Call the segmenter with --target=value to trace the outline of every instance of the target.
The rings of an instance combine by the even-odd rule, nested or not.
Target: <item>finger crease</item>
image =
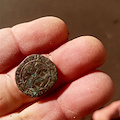
[[[13,94],[12,94],[10,86],[10,83],[8,82],[11,82],[12,78],[10,75],[11,74],[6,73],[5,75],[6,79],[6,83],[7,91],[8,91],[10,96],[11,96],[11,98],[15,100],[16,99],[17,100],[16,96]]]
[[[13,29],[12,27],[10,30],[10,31],[13,39],[17,47],[19,52],[22,54],[23,54],[21,49],[20,48],[17,40],[14,34]]]
[[[60,105],[59,101],[58,100],[57,98],[56,102],[57,100],[58,105],[62,115],[63,115],[64,118],[66,118],[66,120],[68,120],[68,119]]]
[[[77,117],[78,115],[73,111],[69,109],[62,106],[61,108],[59,101],[60,100],[57,100],[59,107],[67,120],[69,120],[67,119],[71,120],[75,119],[73,120],[78,119]],[[64,111],[65,111],[65,112],[64,113]]]

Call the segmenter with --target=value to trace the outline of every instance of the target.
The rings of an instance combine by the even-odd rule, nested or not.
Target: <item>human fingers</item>
[[[1,120],[26,120],[36,120],[40,119],[49,120],[47,119],[56,120],[78,120],[83,117],[91,113],[95,110],[101,107],[110,100],[113,94],[114,89],[112,81],[110,77],[104,73],[99,71],[93,71],[74,81],[63,86],[59,89],[46,97],[28,107],[19,113],[14,113],[1,118],[0,119]],[[102,120],[104,119],[99,119]]]
[[[62,44],[67,41],[68,35],[68,31],[66,26],[64,22],[61,20],[55,17],[44,17],[39,19],[38,19],[31,22],[27,22],[22,24],[17,25],[11,28],[5,28],[0,30],[0,51],[3,51],[1,52],[0,53],[0,73],[6,70],[11,67],[15,66],[18,63],[25,57],[30,54],[36,53],[40,53],[39,54],[47,52],[54,49]]]
[[[101,109],[94,112],[93,116],[93,120],[119,120],[120,118],[120,101],[116,101],[112,103],[106,107]]]
[[[48,56],[56,66],[58,71],[58,78],[57,82],[53,88],[52,90],[54,90],[59,87],[78,78],[87,72],[98,67],[104,63],[106,55],[105,52],[104,48],[101,42],[96,39],[96,38],[88,36],[84,37],[80,37],[66,43],[57,49],[52,52],[48,55],[46,54],[47,58]],[[16,68],[15,68],[5,75],[4,74],[0,76],[1,77],[0,92],[0,97],[2,100],[2,102],[0,102],[0,115],[3,115],[13,111],[23,105],[29,102],[36,100],[25,95],[18,89],[15,80],[15,72]],[[10,106],[13,105],[12,107]]]
[[[99,40],[94,37],[90,36],[84,36],[73,39],[72,41],[68,42],[52,52],[51,54],[50,52],[50,58],[56,65],[60,73],[59,74],[60,79],[61,77],[61,81],[63,78],[63,82],[70,82],[70,80],[77,79],[75,78],[79,77],[85,73],[91,70],[95,69],[100,66],[105,62],[106,58],[106,53],[105,49],[103,45]]]

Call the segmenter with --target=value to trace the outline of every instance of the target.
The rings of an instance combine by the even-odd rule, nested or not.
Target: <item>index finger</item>
[[[68,37],[68,31],[66,26],[64,22],[61,20],[57,18],[53,17],[45,17],[29,22],[17,25],[12,28],[13,29],[9,28],[1,29],[0,32],[0,51],[3,51],[1,52],[0,53],[0,72],[2,72],[13,66],[19,62],[25,57],[30,54],[37,53],[44,53],[49,51],[59,46],[65,42],[67,42],[66,41]]]

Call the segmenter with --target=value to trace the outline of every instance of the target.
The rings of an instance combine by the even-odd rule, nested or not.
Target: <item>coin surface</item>
[[[22,92],[31,97],[38,97],[46,93],[47,92],[53,87],[57,80],[57,70],[55,66],[51,60],[43,56],[39,55],[31,55],[27,57],[20,63],[20,64],[17,69],[15,75],[16,83],[18,87]]]

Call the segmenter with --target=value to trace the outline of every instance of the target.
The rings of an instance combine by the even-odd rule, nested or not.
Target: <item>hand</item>
[[[113,84],[109,76],[102,72],[95,69],[103,64],[105,60],[106,56],[105,49],[100,41],[93,37],[87,36],[79,37],[71,41],[67,42],[68,35],[68,31],[66,26],[64,22],[58,18],[52,17],[44,17],[31,22],[25,23],[10,28],[0,29],[0,74],[0,116],[1,116],[0,120],[73,120],[71,119],[77,120],[99,108],[109,101],[113,94]],[[53,91],[46,96],[42,98],[31,98],[22,93],[17,87],[15,81],[15,77],[16,65],[28,55],[38,53],[43,54],[51,59],[56,66],[58,70],[58,80],[55,86]]]
[[[95,111],[93,115],[93,119],[96,120],[120,120],[120,101],[116,101],[112,103],[106,107],[102,109]]]

